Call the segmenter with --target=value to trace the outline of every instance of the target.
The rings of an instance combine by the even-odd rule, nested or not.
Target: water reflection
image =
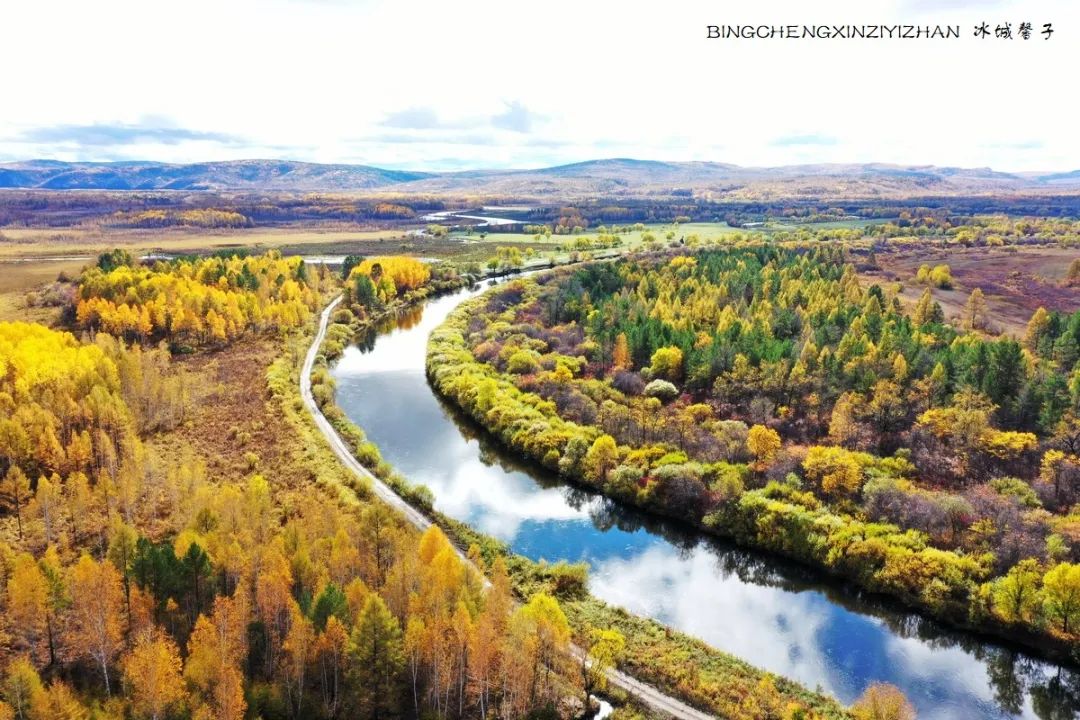
[[[515,551],[535,559],[585,561],[591,566],[591,590],[604,599],[669,624],[757,665],[833,694],[848,703],[876,679],[900,686],[919,710],[920,718],[1074,718],[1080,705],[1080,681],[1077,674],[948,629],[839,583],[824,581],[818,573],[766,555],[746,551],[621,506],[584,489],[568,486],[550,473],[516,460],[457,410],[436,398],[422,374],[427,336],[470,291],[438,299],[345,352],[335,370],[341,407],[377,443],[386,459],[409,478],[432,488],[439,509],[509,543]]]

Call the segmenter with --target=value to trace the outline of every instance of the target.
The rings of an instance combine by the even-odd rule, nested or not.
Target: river
[[[667,624],[756,665],[829,693],[850,704],[873,680],[893,683],[902,689],[924,719],[1029,718],[1072,718],[1080,716],[1080,674],[968,634],[951,631],[934,622],[830,580],[811,570],[687,531],[568,484],[542,469],[518,460],[462,414],[435,395],[426,381],[424,366],[427,337],[459,303],[483,290],[471,289],[434,299],[349,348],[334,368],[339,406],[378,445],[384,459],[412,481],[430,487],[439,510],[508,543],[514,551],[534,559],[585,561],[590,567],[590,590],[603,600]]]

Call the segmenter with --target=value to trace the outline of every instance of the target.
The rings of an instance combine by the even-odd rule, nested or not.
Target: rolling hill
[[[343,192],[369,191],[568,197],[594,194],[640,196],[694,193],[735,199],[764,200],[791,197],[841,198],[884,198],[1012,193],[1036,194],[1080,191],[1080,171],[1049,174],[1012,174],[984,168],[963,168],[877,164],[822,164],[757,168],[710,162],[667,162],[618,158],[589,161],[540,169],[433,172],[400,171],[360,165],[325,164],[272,160],[251,160],[181,164],[147,162],[76,163],[42,160],[0,164],[0,188],[63,190],[79,189],[160,191]]]
[[[83,189],[114,190],[268,190],[294,191],[315,190],[367,190],[429,177],[426,173],[397,171],[359,165],[327,164],[266,160],[243,160],[187,164],[171,164],[148,162],[88,163],[66,163],[54,161],[31,161],[20,163],[0,164],[0,188]]]

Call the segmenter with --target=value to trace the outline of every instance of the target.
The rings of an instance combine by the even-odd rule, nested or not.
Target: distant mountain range
[[[368,190],[429,177],[424,173],[402,172],[358,165],[320,164],[286,161],[250,160],[179,164],[147,162],[73,163],[44,160],[0,164],[0,188],[132,190]]]
[[[250,160],[178,164],[145,162],[75,163],[40,160],[0,164],[0,188],[67,190],[95,190],[281,192],[407,192],[539,196],[566,196],[594,194],[657,196],[694,193],[745,199],[772,199],[785,197],[872,198],[1000,193],[1061,193],[1080,189],[1080,171],[1057,173],[1004,173],[985,168],[976,169],[878,164],[822,164],[757,168],[710,162],[665,162],[619,158],[596,160],[541,169],[428,172],[397,171],[361,165],[325,164],[270,160]]]

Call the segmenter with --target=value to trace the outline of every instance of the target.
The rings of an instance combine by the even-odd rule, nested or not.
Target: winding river
[[[508,543],[514,551],[531,558],[589,563],[591,592],[606,601],[663,622],[759,666],[851,702],[874,680],[899,685],[925,719],[1026,718],[1059,719],[1080,717],[1080,674],[967,634],[950,631],[935,623],[827,579],[808,569],[692,533],[567,484],[542,469],[517,460],[467,418],[437,397],[427,384],[423,366],[428,335],[460,302],[482,291],[483,287],[443,296],[409,312],[347,350],[334,369],[339,405],[380,449],[384,458],[413,482],[425,484],[433,491],[438,509]]]

